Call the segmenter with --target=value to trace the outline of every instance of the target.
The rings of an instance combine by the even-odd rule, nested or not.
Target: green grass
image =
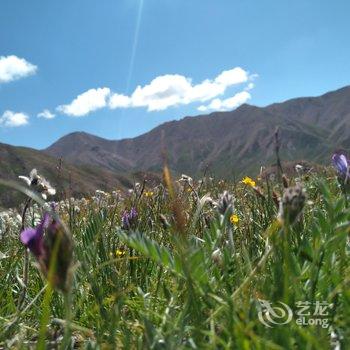
[[[238,182],[208,181],[199,186],[179,188],[173,196],[162,186],[152,189],[153,194],[148,196],[136,192],[124,198],[108,195],[86,201],[75,200],[60,206],[59,215],[69,228],[74,242],[74,277],[70,293],[65,294],[51,289],[36,267],[34,257],[30,258],[29,281],[22,311],[18,313],[18,302],[23,289],[22,280],[24,249],[19,240],[19,222],[14,220],[3,223],[0,245],[0,348],[34,348],[43,344],[66,348],[73,347],[92,349],[331,349],[331,332],[344,349],[349,346],[350,332],[350,288],[349,243],[350,211],[334,176],[310,177],[303,179],[308,201],[299,221],[292,225],[280,224],[277,218],[277,209],[272,198],[273,189],[280,194],[282,190],[278,184],[258,183],[265,197],[258,196],[254,190]],[[295,322],[298,302],[310,302],[312,312],[317,302],[326,302],[329,327],[324,328],[319,325],[300,326]],[[275,306],[281,301],[290,307],[294,314],[292,322],[267,327],[259,319],[259,311],[265,317],[259,300],[268,300]],[[229,221],[230,212],[220,215],[212,204],[225,189],[235,196],[234,212],[241,218],[237,226]],[[136,206],[139,215],[133,230],[121,230],[121,212]],[[41,209],[37,206],[30,209],[26,218],[26,226],[35,224],[35,213],[41,214]]]

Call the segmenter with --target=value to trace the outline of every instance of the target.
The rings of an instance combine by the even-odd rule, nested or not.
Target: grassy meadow
[[[350,347],[350,248],[349,244],[350,212],[346,194],[339,184],[335,173],[330,168],[322,173],[304,173],[293,179],[282,178],[275,181],[246,178],[233,182],[207,177],[195,181],[188,177],[173,179],[165,167],[163,185],[151,188],[141,182],[126,194],[117,190],[112,193],[97,191],[94,197],[83,199],[68,198],[50,206],[33,190],[26,190],[29,199],[17,208],[1,213],[0,225],[0,349],[71,349],[326,349],[345,349]],[[24,228],[38,228],[45,211],[50,213],[51,226],[45,225],[44,245],[37,251],[31,246],[26,250],[22,242],[26,237],[20,235]],[[16,187],[15,182],[7,182],[8,186]]]

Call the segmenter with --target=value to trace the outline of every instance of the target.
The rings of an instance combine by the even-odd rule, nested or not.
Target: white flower
[[[193,184],[193,180],[190,176],[183,174],[182,174],[181,178],[179,180],[180,183],[184,184],[186,183],[190,185],[191,187]]]
[[[19,176],[19,178],[25,182],[29,186],[33,185],[38,181],[38,177],[37,170],[33,168],[29,175],[29,177],[23,176]]]
[[[19,176],[19,178],[25,182],[28,186],[32,187],[40,193],[45,200],[47,199],[47,195],[51,195],[51,196],[56,194],[56,191],[50,184],[46,179],[38,174],[36,169],[34,169],[30,172],[29,177],[23,176]]]
[[[97,196],[105,197],[108,196],[108,195],[109,194],[104,191],[97,189],[95,192]]]
[[[211,257],[213,261],[219,265],[222,265],[223,261],[223,257],[222,253],[219,248],[217,249],[212,253]]]
[[[16,215],[16,220],[19,224],[20,223],[22,222],[22,218],[20,214],[19,216],[18,212]]]

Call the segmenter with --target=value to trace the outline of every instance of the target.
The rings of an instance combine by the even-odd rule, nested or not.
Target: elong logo
[[[326,317],[329,316],[329,309],[331,305],[325,301],[307,302],[309,301],[299,301],[295,303],[295,307],[299,310],[294,313],[290,306],[280,301],[274,304],[270,301],[258,299],[262,310],[259,310],[258,315],[259,321],[267,327],[271,328],[275,326],[285,325],[291,322],[295,313],[295,321],[298,326],[320,326],[323,328],[329,328],[329,319]]]
[[[258,299],[263,309],[258,313],[259,321],[267,327],[271,328],[275,325],[282,325],[287,324],[292,321],[293,316],[293,312],[290,307],[286,304],[280,301],[278,302],[279,306],[273,306],[271,302],[266,300],[262,300]]]

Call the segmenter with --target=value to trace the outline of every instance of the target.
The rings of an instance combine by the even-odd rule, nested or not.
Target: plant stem
[[[24,257],[23,272],[23,276],[22,278],[24,286],[20,296],[18,302],[17,310],[20,311],[23,305],[23,303],[25,299],[27,291],[27,287],[29,275],[29,253],[27,248],[25,248]],[[25,226],[25,219],[27,211],[29,208],[31,202],[31,198],[28,198],[23,209],[21,219],[21,228],[20,233],[24,230]]]

